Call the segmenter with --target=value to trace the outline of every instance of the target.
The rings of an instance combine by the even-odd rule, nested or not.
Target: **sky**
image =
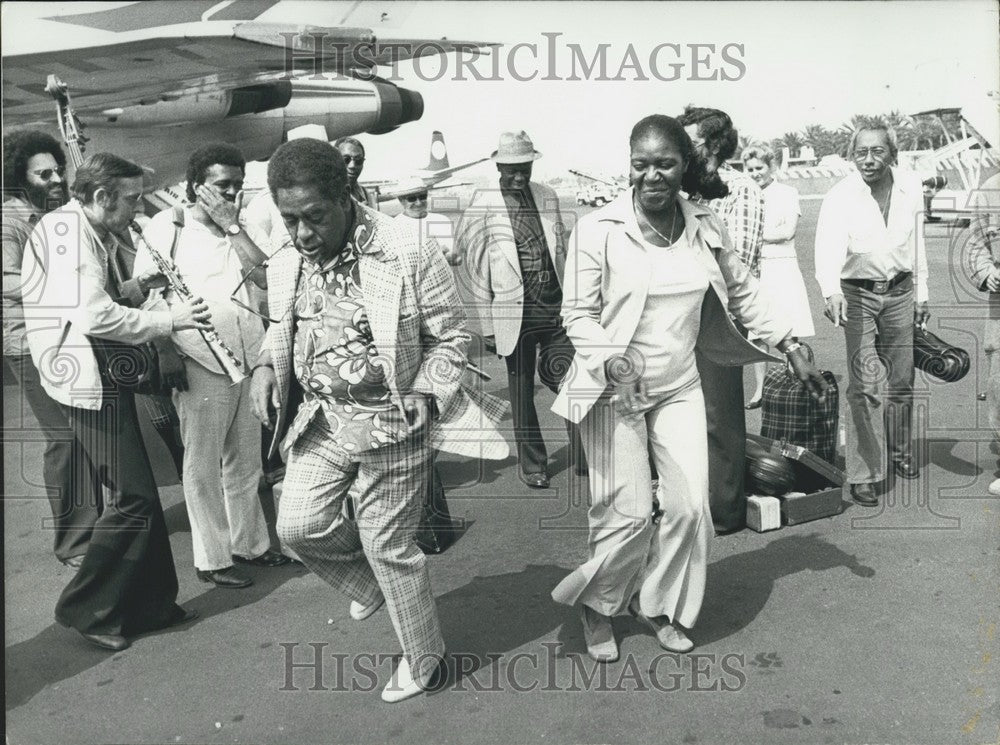
[[[856,113],[880,113],[895,109],[908,113],[939,106],[956,106],[1000,89],[998,4],[992,0],[821,2],[675,2],[645,3],[569,2],[415,2],[398,4],[284,1],[258,20],[304,19],[315,24],[371,25],[377,35],[478,40],[501,43],[496,76],[489,59],[474,63],[484,80],[475,80],[467,67],[462,81],[454,57],[414,65],[402,62],[397,71],[381,70],[397,84],[421,92],[426,109],[422,119],[383,136],[362,135],[369,152],[365,177],[386,176],[425,165],[432,129],[445,132],[452,164],[491,154],[501,131],[526,129],[543,157],[535,166],[539,175],[552,176],[573,168],[608,174],[625,172],[628,134],[635,121],[650,113],[679,114],[688,103],[725,109],[742,133],[765,140],[816,122],[834,128]],[[33,27],[31,18],[55,13],[62,3],[15,6],[4,3],[4,53],[29,40],[52,45],[106,42],[104,31],[82,39],[65,25],[47,23],[42,34]],[[609,80],[597,80],[598,68],[584,76],[577,58],[577,80],[573,80],[574,46],[587,62],[604,50]],[[79,3],[71,11],[106,8],[111,3]],[[488,162],[471,173],[493,168]],[[387,8],[384,23],[377,18]]]
[[[626,169],[628,133],[635,122],[650,113],[680,113],[688,103],[726,109],[742,133],[765,140],[816,122],[834,128],[856,113],[911,112],[955,104],[1000,88],[997,2],[769,2],[633,3],[430,4],[421,19],[411,16],[415,29],[421,20],[433,25],[474,17],[479,38],[510,43],[536,43],[543,61],[547,33],[562,32],[557,44],[577,43],[590,57],[602,42],[608,45],[609,66],[614,69],[632,45],[641,61],[660,43],[680,44],[683,53],[695,44],[741,44],[744,72],[736,81],[684,79],[707,76],[705,68],[686,64],[678,81],[647,80],[577,81],[519,81],[506,74],[503,81],[420,81],[416,75],[403,77],[399,84],[420,90],[425,100],[425,117],[403,130],[370,140],[372,150],[401,143],[401,150],[417,149],[422,159],[431,129],[444,130],[453,159],[487,154],[494,149],[499,130],[526,129],[544,156],[537,169],[574,167],[615,173]],[[546,73],[546,61],[533,64],[528,50],[515,53],[514,71],[523,77],[537,69],[539,79]],[[565,50],[555,56],[561,76],[568,76],[573,54]],[[715,54],[715,69],[739,74]]]

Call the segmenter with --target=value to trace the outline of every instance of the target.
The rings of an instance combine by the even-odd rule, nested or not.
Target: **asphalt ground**
[[[1000,739],[997,633],[1000,561],[999,503],[986,492],[997,465],[984,405],[975,399],[986,383],[982,349],[983,297],[970,289],[957,268],[963,236],[933,225],[928,230],[932,331],[969,350],[974,364],[969,376],[957,383],[943,384],[917,372],[916,452],[923,469],[919,481],[894,485],[877,510],[850,506],[838,516],[763,534],[746,531],[713,540],[706,602],[691,635],[698,647],[689,655],[664,654],[648,631],[623,618],[615,621],[623,658],[599,670],[586,656],[577,611],[553,603],[548,593],[586,554],[586,488],[567,471],[565,428],[548,409],[553,396],[540,386],[537,398],[553,465],[552,489],[536,492],[519,483],[515,461],[479,462],[441,457],[452,515],[464,521],[464,533],[446,553],[428,559],[452,670],[441,690],[391,707],[378,698],[399,650],[387,613],[381,611],[363,623],[350,620],[347,600],[301,568],[250,569],[256,584],[243,591],[211,589],[195,580],[184,500],[162,446],[146,427],[180,581],[180,602],[201,613],[188,627],[143,637],[121,654],[99,651],[53,621],[54,602],[71,573],[54,560],[43,522],[49,511],[41,490],[41,445],[30,441],[35,424],[14,387],[4,387],[4,503],[6,730],[9,743],[610,743],[997,743]],[[818,334],[812,341],[820,367],[833,371],[846,389],[842,334],[822,317],[811,254],[818,201],[805,202],[797,240]],[[487,389],[506,395],[502,362],[473,349],[493,378]],[[759,412],[749,413],[748,429],[759,429]]]

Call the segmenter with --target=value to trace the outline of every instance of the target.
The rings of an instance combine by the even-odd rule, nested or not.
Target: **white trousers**
[[[651,400],[648,407],[639,413],[624,415],[606,397],[599,400],[579,425],[589,466],[591,502],[589,513],[589,560],[575,570],[552,591],[552,598],[564,604],[584,604],[609,617],[625,612],[632,597],[638,592],[641,611],[648,617],[664,615],[688,628],[695,623],[703,601],[707,570],[708,548],[713,529],[708,498],[708,452],[704,400],[699,382],[679,392]],[[658,500],[662,514],[655,523],[652,512],[653,500],[648,454],[650,450],[659,476]]]
[[[271,545],[257,490],[262,471],[260,452],[260,425],[250,407],[250,380],[246,379],[234,387],[227,375],[213,373],[198,363],[188,359],[185,364],[189,389],[185,392],[174,390],[173,399],[178,413],[184,446],[183,487],[192,534],[194,565],[201,570],[216,570],[231,566],[233,554],[253,558],[263,554]]]

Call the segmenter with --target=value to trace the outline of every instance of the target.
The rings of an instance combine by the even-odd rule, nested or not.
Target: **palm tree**
[[[814,124],[806,126],[801,134],[804,143],[809,145],[813,150],[816,157],[819,158],[839,152],[842,138],[835,132],[830,130],[823,126]]]
[[[799,155],[800,149],[804,142],[802,138],[798,133],[792,132],[787,132],[779,138],[780,146],[778,147],[786,147],[789,149],[790,157],[798,157]]]
[[[897,136],[898,145],[900,150],[910,150],[915,149],[914,124],[914,118],[901,113],[897,110],[893,110],[886,114],[883,118],[886,124],[893,128]]]

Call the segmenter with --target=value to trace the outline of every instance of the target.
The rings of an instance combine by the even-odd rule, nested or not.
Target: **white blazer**
[[[523,309],[523,281],[510,218],[500,188],[478,190],[472,204],[464,213],[458,229],[457,244],[464,268],[461,274],[473,300],[470,316],[477,317],[483,336],[495,336],[498,355],[508,356],[513,352],[520,334]],[[550,187],[531,182],[530,189],[539,213],[548,250],[561,285],[566,257],[565,238],[571,226],[564,225],[560,211],[558,197]]]

